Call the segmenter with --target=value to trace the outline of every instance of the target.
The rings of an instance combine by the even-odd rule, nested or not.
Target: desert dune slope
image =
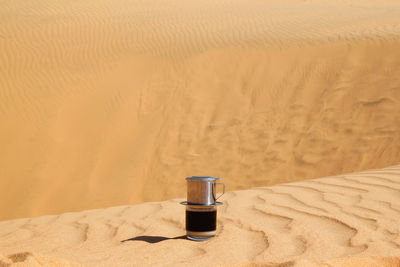
[[[12,264],[14,259],[19,259],[19,263],[29,260],[58,262],[64,264],[80,264],[88,266],[212,266],[216,265],[237,266],[358,266],[398,266],[400,257],[400,165],[386,168],[304,181],[238,191],[227,192],[223,199],[224,205],[219,208],[217,237],[209,241],[199,242],[190,241],[184,238],[184,206],[179,204],[180,198],[162,202],[152,202],[129,206],[123,206],[50,216],[0,222],[0,263]],[[333,265],[322,265],[323,261]]]
[[[208,175],[224,178],[233,190],[250,188],[394,165],[400,161],[400,1],[383,0],[311,0],[95,0],[73,1],[38,0],[13,0],[0,3],[0,164],[0,220],[60,213],[185,197],[185,176]]]

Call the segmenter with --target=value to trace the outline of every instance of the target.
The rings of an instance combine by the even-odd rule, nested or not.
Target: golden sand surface
[[[89,210],[81,212],[5,221],[0,222],[0,264],[23,264],[28,261],[48,266],[53,262],[59,266],[153,266],[285,266],[319,267],[324,266],[347,267],[398,267],[400,262],[400,165],[387,168],[257,188],[226,193],[222,200],[224,204],[218,208],[217,236],[209,241],[197,242],[185,239],[184,216],[186,208],[178,203],[183,199],[174,199],[162,202],[151,202],[130,206],[120,206],[104,209]]]
[[[400,162],[400,1],[376,0],[357,1],[239,0],[131,0],[95,1],[13,0],[0,3],[0,171],[0,220],[171,199],[185,196],[185,176],[208,175],[223,178],[230,191],[393,165]]]

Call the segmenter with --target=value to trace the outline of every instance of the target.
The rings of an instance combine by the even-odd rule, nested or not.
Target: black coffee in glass
[[[216,230],[216,224],[217,212],[216,210],[206,211],[194,211],[186,210],[186,229],[189,231],[199,232],[214,231]]]
[[[217,224],[217,211],[215,206],[205,206],[201,207],[193,206],[187,206],[186,211],[186,225],[187,237],[192,240],[200,241],[207,240],[215,236],[216,232]]]

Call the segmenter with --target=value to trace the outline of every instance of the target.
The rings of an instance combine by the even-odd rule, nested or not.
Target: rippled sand
[[[400,165],[388,168],[368,171],[239,191],[228,192],[223,198],[224,205],[218,208],[218,220],[217,237],[209,241],[195,242],[184,238],[184,213],[185,207],[179,204],[180,198],[162,202],[153,202],[130,206],[124,206],[26,219],[22,219],[0,222],[0,255],[0,265],[32,262],[44,267],[53,262],[59,264],[54,266],[117,266],[302,266],[349,266],[378,267],[400,266]]]

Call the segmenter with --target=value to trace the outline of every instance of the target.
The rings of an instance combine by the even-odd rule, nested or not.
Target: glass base
[[[216,231],[199,232],[187,231],[187,238],[194,241],[204,241],[212,239],[216,234]]]

